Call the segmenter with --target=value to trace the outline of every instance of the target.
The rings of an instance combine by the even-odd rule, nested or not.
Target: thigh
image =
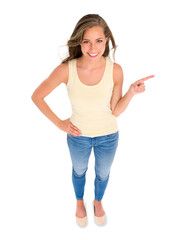
[[[80,175],[84,173],[87,169],[88,167],[88,163],[92,148],[90,138],[82,136],[74,136],[70,134],[67,134],[67,142],[71,158],[73,167],[76,173]]]
[[[110,169],[113,162],[118,145],[119,137],[119,131],[115,132],[117,133],[110,134],[103,136],[97,138],[97,142],[95,146],[94,145],[95,164],[95,170],[97,175],[101,178],[107,178],[108,174],[110,173]]]

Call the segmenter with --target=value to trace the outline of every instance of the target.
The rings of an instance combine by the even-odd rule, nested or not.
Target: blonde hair
[[[68,51],[68,57],[65,58],[61,63],[67,62],[70,60],[81,57],[82,55],[81,47],[80,45],[83,38],[84,34],[87,29],[92,27],[95,26],[101,26],[103,29],[104,34],[107,39],[108,37],[108,41],[106,43],[105,50],[103,54],[103,56],[107,57],[108,56],[110,51],[109,46],[109,42],[111,39],[112,45],[112,49],[114,50],[113,54],[113,58],[115,62],[115,52],[117,47],[112,33],[106,22],[102,17],[97,14],[89,14],[84,16],[77,22],[77,23],[71,36],[67,43]]]

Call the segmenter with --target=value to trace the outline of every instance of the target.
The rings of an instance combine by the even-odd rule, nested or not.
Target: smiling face
[[[104,55],[106,41],[109,39],[104,36],[103,28],[100,26],[95,26],[90,28],[85,31],[81,45],[81,50],[84,57],[89,60],[97,60],[102,57],[103,53]]]

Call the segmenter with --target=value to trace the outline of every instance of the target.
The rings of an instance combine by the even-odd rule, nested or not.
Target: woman
[[[105,223],[105,212],[101,202],[105,192],[108,183],[110,171],[118,145],[119,133],[117,122],[117,118],[126,108],[134,95],[145,91],[144,81],[155,76],[153,75],[139,80],[132,84],[126,94],[122,97],[123,73],[122,68],[119,64],[112,62],[109,56],[109,41],[111,41],[115,53],[116,47],[113,35],[107,24],[103,18],[96,14],[88,14],[81,18],[76,25],[70,39],[67,44],[69,51],[69,56],[58,66],[54,70],[46,80],[42,82],[32,95],[32,100],[45,116],[50,120],[61,130],[67,133],[67,142],[72,162],[72,180],[77,202],[76,215],[77,223],[81,226],[85,226],[87,222],[87,216],[83,198],[84,194],[85,179],[88,166],[88,162],[92,148],[94,149],[95,161],[95,198],[93,203],[94,209],[95,220],[97,224],[102,225]],[[60,83],[65,83],[72,108],[72,116],[66,120],[62,120],[57,117],[44,100],[44,98],[54,90]]]

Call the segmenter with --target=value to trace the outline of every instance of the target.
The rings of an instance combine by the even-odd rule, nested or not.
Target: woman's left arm
[[[122,67],[118,64],[114,63],[113,74],[113,78],[114,84],[111,101],[111,106],[112,114],[116,116],[117,117],[126,109],[133,96],[129,90],[122,98],[123,75],[123,72]]]
[[[123,72],[122,68],[119,64],[115,63],[114,62],[113,71],[113,79],[114,85],[112,93],[112,95],[110,103],[110,107],[112,111],[112,114],[116,116],[117,116],[117,114],[115,110],[117,104],[122,97],[122,93],[123,77]]]
[[[114,85],[111,101],[111,106],[112,114],[116,116],[117,117],[123,112],[124,112],[131,100],[133,96],[139,93],[141,93],[145,91],[145,87],[144,82],[145,81],[155,76],[153,75],[151,75],[147,77],[141,79],[131,84],[128,90],[124,96],[122,98],[122,94],[123,76],[123,72],[121,66],[118,64],[114,63],[113,75]]]

